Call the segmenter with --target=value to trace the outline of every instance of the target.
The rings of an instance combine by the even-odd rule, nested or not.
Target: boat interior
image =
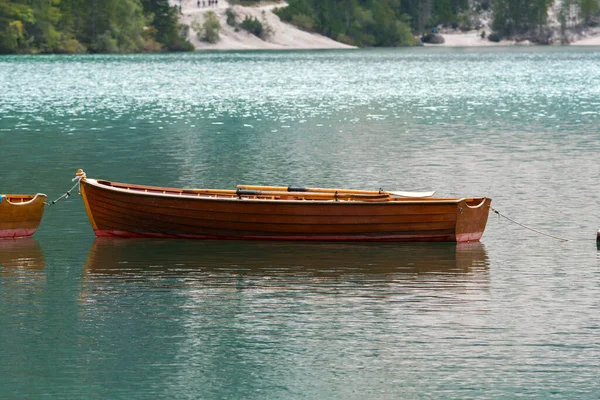
[[[323,201],[348,201],[371,202],[408,202],[417,201],[422,202],[457,201],[462,199],[454,198],[433,198],[429,196],[408,197],[398,196],[391,192],[374,192],[357,190],[335,189],[321,189],[316,193],[304,188],[296,188],[304,191],[285,191],[275,187],[264,187],[278,190],[250,190],[241,185],[235,190],[211,189],[170,188],[129,184],[99,180],[94,181],[102,186],[107,186],[115,188],[152,194],[163,194],[190,197],[232,199],[236,198],[254,200]],[[475,207],[483,203],[484,198],[467,198],[467,206]]]
[[[32,195],[10,194],[0,194],[0,205],[3,201],[7,201],[12,204],[18,204],[27,203],[33,200],[36,196],[37,195]]]

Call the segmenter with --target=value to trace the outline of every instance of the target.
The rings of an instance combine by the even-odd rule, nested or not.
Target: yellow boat
[[[0,194],[0,239],[25,237],[30,236],[37,230],[43,215],[45,203],[47,198],[46,194],[39,194],[32,195],[8,194]]]

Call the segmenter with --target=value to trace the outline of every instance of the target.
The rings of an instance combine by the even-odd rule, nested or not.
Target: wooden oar
[[[280,191],[252,190],[238,189],[237,194],[241,196],[258,196],[273,197],[271,196],[280,197],[291,197],[323,199],[344,199],[355,200],[378,199],[388,199],[390,195],[382,193],[342,193],[322,192],[318,192]]]
[[[327,193],[359,194],[372,195],[388,195],[400,197],[432,197],[435,193],[434,191],[426,192],[416,192],[394,191],[372,191],[348,189],[322,188],[314,188],[294,187],[290,186],[288,187],[268,186],[246,185],[237,185],[237,189],[258,190],[293,192]]]
[[[344,193],[322,192],[318,193],[312,192],[297,192],[279,191],[257,190],[251,190],[239,188],[235,190],[193,189],[183,189],[181,193],[190,193],[212,195],[228,195],[242,197],[275,197],[279,198],[284,197],[288,198],[293,197],[300,199],[321,200],[344,200],[367,201],[386,201],[390,199],[389,194],[374,192],[373,194],[367,193]]]
[[[186,189],[182,189],[182,193],[195,193],[199,194],[216,195],[236,195],[237,191],[235,190],[213,189],[202,189],[184,188]]]

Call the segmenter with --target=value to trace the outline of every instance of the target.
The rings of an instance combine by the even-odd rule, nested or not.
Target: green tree
[[[277,11],[281,19],[294,24],[305,30],[312,30],[346,43],[351,43],[361,46],[390,46],[409,45],[415,43],[409,24],[412,18],[404,12],[401,0],[290,0],[288,6]]]
[[[264,30],[263,27],[262,23],[257,19],[252,17],[246,16],[246,17],[242,22],[240,25],[241,28],[258,37],[262,38]]]
[[[0,0],[0,53],[17,53],[40,52],[48,53],[65,52],[135,52],[147,50],[154,51],[161,47],[172,51],[193,50],[193,46],[186,39],[184,26],[179,24],[177,12],[169,5],[168,0]]]
[[[503,35],[509,35],[520,34],[530,32],[535,30],[546,24],[548,7],[552,2],[552,0],[533,0],[528,2],[524,2],[512,0],[494,0],[493,5],[493,11],[494,15],[492,24],[492,28],[497,32]]]
[[[30,51],[29,39],[29,35],[26,29],[26,25],[32,25],[35,21],[33,10],[28,5],[15,3],[8,0],[0,0],[0,53],[21,53]]]
[[[205,16],[205,20],[202,26],[202,31],[200,35],[200,39],[210,43],[217,43],[219,39],[219,35],[221,28],[220,23],[216,15],[213,11],[208,11]]]
[[[187,40],[186,31],[185,27],[180,24],[178,20],[178,12],[175,7],[170,6],[168,0],[141,0],[145,13],[150,16],[151,24],[156,30],[155,38],[158,42],[163,44],[168,51],[190,51],[194,49],[193,45]]]
[[[600,5],[598,0],[578,0],[580,10],[581,18],[585,21],[586,25],[590,23],[593,17],[597,16],[600,11]]]

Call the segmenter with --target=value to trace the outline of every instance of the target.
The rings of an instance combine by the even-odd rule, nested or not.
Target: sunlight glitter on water
[[[240,183],[437,191],[440,196],[491,196],[494,207],[515,220],[572,241],[556,242],[491,215],[482,242],[465,250],[452,245],[391,245],[379,246],[139,241],[96,242],[81,201],[76,196],[48,208],[34,241],[21,246],[0,243],[0,397],[119,398],[195,398],[200,392],[208,398],[468,398],[473,397],[596,398],[600,296],[600,253],[594,242],[600,219],[598,104],[600,52],[556,47],[528,49],[395,49],[354,51],[213,53],[141,55],[0,57],[0,162],[3,192],[44,192],[54,199],[70,187],[74,171],[83,167],[90,177],[161,186],[233,188]]]

